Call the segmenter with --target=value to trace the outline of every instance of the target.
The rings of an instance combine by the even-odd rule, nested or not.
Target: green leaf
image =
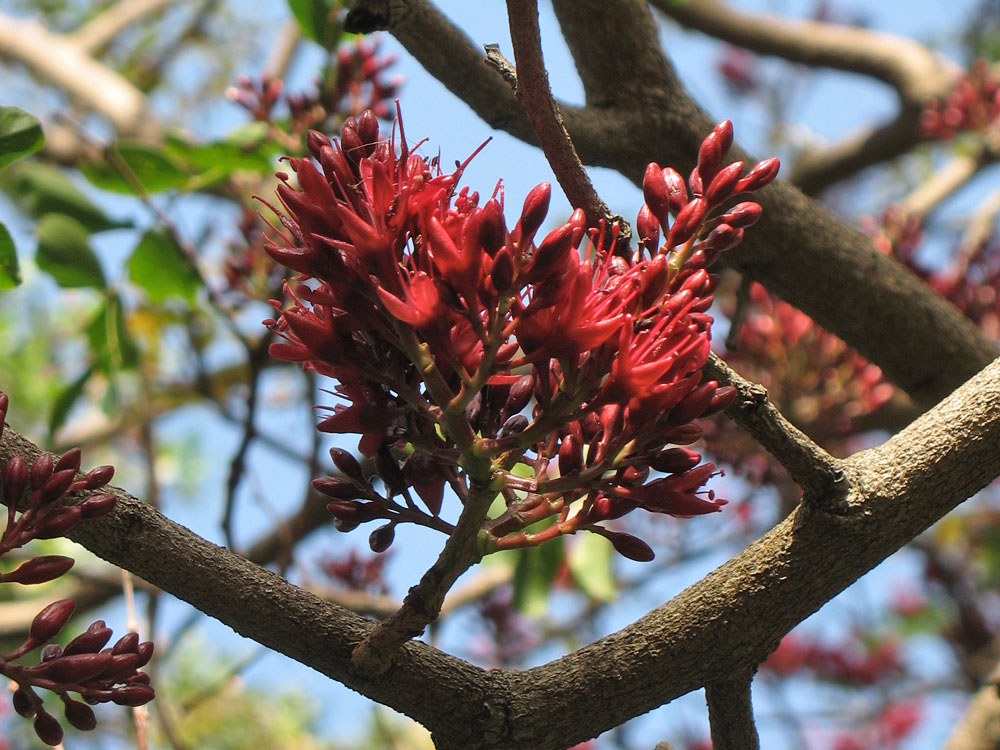
[[[107,374],[112,374],[122,370],[134,368],[138,362],[138,351],[126,328],[122,303],[117,294],[109,293],[100,309],[87,328],[87,336],[96,367]]]
[[[161,148],[135,142],[124,141],[115,143],[102,161],[83,165],[80,170],[90,182],[101,189],[120,193],[135,194],[143,191],[150,194],[166,190],[183,188],[189,179],[189,175],[178,162]]]
[[[311,40],[329,48],[328,34],[333,3],[329,0],[288,0],[289,7],[300,27],[303,34]]]
[[[569,552],[567,562],[574,579],[582,591],[594,600],[605,602],[614,600],[618,592],[612,569],[613,545],[605,538],[595,533],[586,533],[572,546]]]
[[[38,244],[36,259],[39,268],[51,275],[59,285],[65,288],[94,287],[101,288],[107,285],[99,262],[89,243],[89,233],[87,227],[73,217],[59,213],[52,213],[42,217],[37,226]]]
[[[249,148],[254,148],[259,146],[268,140],[270,126],[267,122],[259,121],[251,121],[240,126],[228,132],[223,141],[224,143],[244,149]]]
[[[49,420],[49,438],[52,439],[57,430],[63,426],[70,411],[83,392],[87,383],[95,371],[94,366],[90,367],[75,380],[59,392],[53,404]]]
[[[168,156],[187,165],[197,184],[204,185],[224,178],[237,171],[251,172],[256,174],[267,175],[273,172],[275,167],[270,158],[272,149],[254,146],[242,146],[237,143],[224,140],[201,144],[192,144],[177,136],[173,135],[167,137],[166,147]]]
[[[23,212],[37,220],[50,213],[58,213],[71,216],[91,232],[98,232],[110,229],[128,227],[131,223],[112,220],[74,185],[69,176],[60,170],[37,162],[32,161],[16,165],[5,171],[0,179],[0,186]]]
[[[167,233],[156,230],[149,230],[143,235],[127,262],[127,267],[130,280],[137,285],[144,289],[152,303],[158,304],[170,297],[179,297],[193,303],[196,294],[201,285],[201,278],[172,238]]]
[[[513,581],[513,603],[520,612],[532,617],[541,617],[546,613],[552,584],[560,570],[564,556],[563,538],[559,537],[536,546],[522,549],[515,567]]]
[[[16,107],[0,107],[0,168],[4,167],[15,160],[36,151],[44,145],[44,136],[38,118]]]
[[[21,280],[20,272],[14,243],[6,226],[0,221],[0,290],[13,288],[20,284]]]

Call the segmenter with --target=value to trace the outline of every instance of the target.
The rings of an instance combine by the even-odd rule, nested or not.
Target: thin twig
[[[759,740],[754,720],[751,699],[751,675],[741,679],[712,683],[705,687],[706,698],[711,729],[712,750],[759,750]]]
[[[788,472],[791,477],[802,487],[804,500],[821,500],[829,507],[839,509],[849,489],[840,461],[826,452],[786,419],[770,401],[765,388],[745,379],[729,367],[720,357],[712,353],[705,367],[706,374],[723,385],[731,385],[737,388],[738,396],[732,405],[726,410],[726,414],[758,441]]]
[[[553,98],[542,54],[538,15],[537,0],[507,0],[508,14],[516,67],[516,94],[538,137],[545,155],[558,181],[572,206],[585,210],[589,226],[599,226],[602,220],[607,227],[620,226],[616,245],[620,253],[627,254],[632,230],[624,218],[612,214],[592,185],[563,122],[558,106]],[[493,49],[487,47],[487,62],[497,68],[502,74],[509,73],[509,65],[497,59]]]

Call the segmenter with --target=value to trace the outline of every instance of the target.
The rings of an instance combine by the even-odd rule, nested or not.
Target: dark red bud
[[[27,561],[11,572],[0,576],[0,581],[16,583],[27,585],[47,582],[59,577],[73,567],[74,560],[68,557],[55,555],[37,557]]]
[[[111,699],[115,704],[133,707],[143,705],[152,700],[155,696],[154,690],[150,687],[145,685],[130,685],[113,690]]]
[[[137,648],[137,653],[139,660],[136,669],[141,668],[150,662],[155,650],[155,644],[151,641],[144,641],[146,642],[141,642]]]
[[[499,433],[500,437],[518,434],[527,428],[529,421],[524,415],[516,414],[505,421]]]
[[[720,170],[712,180],[705,192],[705,198],[710,206],[716,206],[723,202],[731,195],[742,173],[744,165],[742,161],[737,161]]]
[[[110,658],[110,662],[105,670],[97,676],[102,681],[114,683],[123,681],[133,674],[140,663],[140,656],[136,653],[123,653],[119,654],[109,654]],[[106,655],[103,651],[100,655]]]
[[[511,386],[509,394],[503,409],[504,418],[518,413],[527,405],[531,398],[534,390],[534,382],[535,380],[533,372],[522,376]]]
[[[762,213],[762,209],[760,205],[754,202],[740,202],[729,209],[726,213],[719,217],[719,221],[730,225],[736,228],[746,228],[756,223],[759,219]]]
[[[551,186],[549,182],[544,182],[531,189],[525,199],[519,224],[521,232],[520,239],[522,248],[529,244],[546,216],[548,210],[551,194]]]
[[[716,390],[708,406],[702,413],[702,417],[710,416],[719,412],[723,411],[731,405],[737,396],[737,389],[733,386],[722,386]]]
[[[667,237],[666,244],[672,248],[682,244],[691,238],[699,229],[707,209],[707,204],[703,198],[695,198],[689,202],[678,214]]]
[[[722,143],[717,132],[713,130],[704,140],[699,150],[697,168],[703,183],[710,183],[714,178],[720,169],[723,156]]]
[[[67,720],[74,728],[84,731],[90,731],[97,727],[96,717],[92,709],[84,703],[67,698],[64,698],[64,713]]]
[[[113,509],[117,501],[114,495],[107,493],[101,493],[89,497],[77,505],[80,509],[82,519],[89,519],[99,517],[107,514]]]
[[[0,435],[2,437],[5,420],[9,406],[9,398],[7,394],[3,392],[0,392]]]
[[[689,197],[687,187],[682,176],[677,171],[670,167],[663,168],[663,175],[667,186],[669,206],[670,212],[676,214],[688,203]]]
[[[599,527],[594,527],[595,530],[610,541],[617,552],[626,558],[641,562],[648,562],[654,559],[655,555],[650,546],[639,538],[623,532],[615,532]]]
[[[483,207],[480,225],[479,242],[487,253],[492,256],[506,243],[507,233],[501,204],[493,197]]]
[[[27,691],[23,689],[17,689],[12,696],[12,705],[16,712],[23,717],[30,718],[35,715],[35,704],[32,700]]]
[[[394,539],[394,532],[395,524],[390,522],[374,530],[369,537],[369,545],[372,551],[378,553],[386,551],[392,543]]]
[[[490,273],[490,279],[493,286],[499,293],[504,293],[511,289],[514,279],[514,264],[510,252],[505,248],[497,252],[494,259]]]
[[[571,250],[574,230],[572,225],[564,224],[551,232],[543,239],[533,254],[527,280],[532,283],[536,283],[546,277],[552,269],[560,268]]]
[[[67,644],[63,651],[64,655],[71,655],[83,653],[95,653],[101,650],[105,646],[112,636],[112,630],[108,628],[103,620],[99,620],[92,623],[85,632],[77,636]]]
[[[114,657],[108,653],[86,653],[64,656],[46,664],[43,673],[44,678],[59,683],[77,684],[86,681],[104,673],[113,662]]]
[[[635,466],[633,465],[626,468],[622,473],[619,481],[622,486],[628,487],[641,485],[648,478],[649,472],[649,467],[645,466]]]
[[[717,140],[723,156],[728,152],[732,145],[734,132],[732,122],[727,119],[717,124],[710,135]]]
[[[51,714],[47,713],[44,709],[40,709],[33,724],[34,731],[42,742],[48,745],[53,746],[59,745],[62,741],[63,737],[63,730],[58,720]]]
[[[643,181],[643,193],[645,201],[644,206],[656,221],[665,229],[670,208],[668,185],[663,170],[655,163],[650,163],[645,170]]]
[[[695,467],[701,461],[701,455],[697,452],[682,448],[670,448],[664,450],[648,461],[651,468],[662,473],[681,473]]]
[[[719,224],[714,228],[704,240],[701,247],[711,259],[718,257],[718,255],[737,246],[743,239],[744,231],[727,224]]]
[[[314,129],[309,129],[306,134],[306,141],[307,147],[312,155],[319,161],[322,149],[330,146],[330,139],[323,133]]]
[[[702,437],[703,429],[697,424],[690,423],[678,426],[670,430],[668,434],[665,438],[669,442],[676,445],[688,445],[694,443]]]
[[[82,517],[82,510],[80,506],[68,506],[55,508],[35,524],[33,536],[36,539],[49,539],[64,536],[77,526]]]
[[[28,470],[24,458],[20,456],[15,456],[8,461],[3,470],[4,498],[6,503],[10,505],[16,505],[23,493],[28,480]]]
[[[312,480],[312,487],[326,496],[338,499],[350,500],[357,499],[364,496],[364,491],[359,489],[355,483],[351,480],[343,477],[323,477]]]
[[[580,471],[583,466],[583,456],[582,443],[571,434],[563,437],[560,445],[558,461],[561,476],[566,476]]]
[[[336,447],[330,449],[329,453],[336,468],[349,478],[361,483],[364,482],[363,470],[360,464],[354,456],[348,451]]]
[[[43,486],[53,472],[54,464],[52,453],[42,453],[34,460],[31,470],[31,486],[34,491]]]
[[[61,645],[54,643],[50,643],[43,647],[40,652],[40,662],[44,663],[60,657],[64,653]]]
[[[106,465],[96,467],[84,475],[85,489],[92,490],[107,485],[113,477],[115,470],[113,466]]]
[[[62,497],[68,490],[70,486],[75,480],[76,472],[74,468],[57,471],[52,474],[39,491],[37,501],[38,505],[46,505]]]
[[[379,134],[379,127],[377,118],[371,109],[366,109],[361,115],[358,120],[358,133],[363,143],[370,147],[366,154],[367,156],[374,152],[374,145],[377,143]]]
[[[357,164],[366,154],[366,148],[357,131],[357,120],[353,117],[349,117],[345,121],[341,131],[341,138],[340,140],[343,152],[350,163]]]
[[[710,404],[718,386],[717,381],[709,381],[702,384],[689,393],[670,413],[670,421],[674,424],[683,424],[700,417],[705,410]]]
[[[35,616],[29,630],[29,640],[37,644],[45,643],[58,634],[68,621],[72,615],[75,605],[74,601],[70,599],[63,599],[48,605]]]
[[[688,179],[688,183],[690,187],[692,195],[698,197],[702,197],[704,193],[704,182],[698,167],[696,166],[692,171]]]
[[[111,653],[115,655],[136,652],[140,641],[138,633],[130,632],[120,638],[113,647]]]
[[[73,448],[62,456],[56,464],[53,471],[57,472],[68,469],[75,471],[79,471],[82,453],[79,448]]]
[[[377,473],[390,496],[400,494],[407,488],[407,483],[401,471],[397,460],[386,447],[382,446],[374,457],[374,462]]]
[[[650,253],[654,252],[659,242],[660,232],[659,222],[647,204],[644,203],[639,211],[636,222],[636,228],[640,241],[647,249]]]
[[[772,181],[776,177],[780,167],[780,160],[776,157],[772,157],[761,162],[754,166],[751,170],[745,177],[738,181],[735,187],[735,192],[752,192],[758,190]]]

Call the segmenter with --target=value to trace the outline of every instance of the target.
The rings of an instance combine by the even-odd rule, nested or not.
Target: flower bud
[[[65,625],[72,615],[75,605],[74,601],[70,599],[63,599],[48,605],[35,616],[29,630],[29,640],[36,644],[42,644],[47,642],[56,635]]]
[[[639,210],[636,222],[636,228],[640,241],[647,249],[650,253],[654,252],[659,242],[660,232],[659,223],[652,211],[645,202]]]
[[[24,492],[25,487],[28,481],[28,470],[24,458],[20,456],[15,456],[8,461],[3,470],[3,483],[4,497],[6,504],[16,506]]]
[[[137,669],[142,667],[149,663],[155,651],[155,644],[151,641],[140,642],[137,648],[137,654],[139,658],[139,662],[136,666]]]
[[[63,737],[63,730],[59,722],[53,715],[48,713],[44,709],[40,709],[36,716],[33,727],[36,734],[42,742],[48,745],[53,746],[59,745],[62,741]]]
[[[507,419],[504,423],[500,431],[499,436],[504,437],[522,432],[527,428],[529,421],[524,415],[517,414]]]
[[[683,424],[699,417],[710,404],[718,386],[717,381],[709,381],[699,386],[692,391],[678,404],[674,407],[669,416],[671,424]]]
[[[529,373],[519,378],[511,387],[502,412],[502,417],[505,421],[509,416],[517,414],[528,404],[533,394],[535,377],[533,373]]]
[[[693,196],[698,197],[702,197],[704,193],[704,182],[702,178],[698,167],[696,166],[689,175],[688,182]]]
[[[369,156],[375,151],[374,147],[378,140],[379,132],[379,127],[377,118],[371,109],[366,109],[360,116],[358,120],[358,134],[361,140],[368,148],[365,153],[365,156]]]
[[[129,632],[121,637],[110,651],[114,655],[136,652],[139,644],[139,635],[135,632]]]
[[[364,491],[359,489],[355,483],[351,480],[343,477],[322,477],[313,480],[312,483],[313,488],[322,494],[332,498],[348,500],[357,499],[364,496]]]
[[[595,531],[609,540],[617,552],[626,558],[641,562],[648,562],[654,559],[655,555],[650,546],[640,539],[627,533],[611,531],[602,527],[593,527]]]
[[[73,448],[62,456],[56,464],[54,468],[54,472],[58,472],[63,470],[72,469],[74,472],[79,471],[82,453],[80,448]]]
[[[92,709],[83,702],[73,700],[64,696],[64,713],[67,720],[74,728],[84,731],[89,731],[94,729],[97,723],[95,715]]]
[[[31,486],[33,490],[37,490],[46,482],[53,472],[54,464],[52,454],[46,452],[41,454],[34,460],[31,470]]]
[[[356,165],[365,155],[366,148],[357,131],[357,120],[353,117],[348,117],[345,121],[342,127],[340,140],[344,154],[350,163]]]
[[[551,186],[549,182],[544,182],[531,189],[525,199],[519,223],[521,248],[525,248],[530,244],[534,236],[547,214],[551,195]]]
[[[103,673],[111,666],[114,658],[110,653],[86,653],[60,657],[41,666],[41,670],[43,677],[54,682],[66,684],[78,684],[94,678]]]
[[[70,486],[75,479],[76,473],[75,469],[70,468],[53,473],[38,492],[37,505],[46,505],[60,498],[68,491]]]
[[[731,208],[724,214],[719,217],[719,222],[728,224],[733,227],[738,228],[746,228],[756,223],[759,219],[762,213],[762,209],[760,205],[754,202],[748,201],[739,203]]]
[[[400,469],[399,463],[386,447],[382,446],[374,456],[374,464],[379,477],[382,481],[390,497],[401,493],[407,488],[407,483]]]
[[[99,517],[105,515],[111,511],[115,505],[117,501],[116,497],[108,493],[94,494],[76,506],[81,510],[81,519],[89,519]]]
[[[583,455],[582,444],[579,439],[574,437],[571,433],[563,437],[560,446],[558,459],[560,475],[565,476],[578,472],[583,468]]]
[[[490,257],[494,255],[506,244],[507,233],[501,205],[495,198],[491,198],[483,207],[479,230],[479,242]]]
[[[649,460],[650,467],[659,472],[672,474],[684,472],[695,467],[701,460],[701,455],[697,452],[682,448],[670,448],[662,451]]]
[[[509,251],[505,247],[496,253],[490,272],[490,280],[494,288],[498,293],[504,293],[508,291],[513,284],[515,271],[513,260]]]
[[[627,467],[622,471],[619,485],[628,487],[641,485],[649,476],[649,466],[637,466],[633,465]]]
[[[744,233],[742,229],[735,228],[727,224],[718,224],[709,234],[702,243],[701,248],[706,254],[706,265],[716,258],[722,253],[735,247],[742,241]]]
[[[644,206],[652,217],[662,226],[666,228],[670,206],[668,186],[663,170],[656,163],[652,162],[646,168],[643,180],[643,193],[645,201]],[[642,233],[640,229],[640,238]]]
[[[672,248],[682,244],[695,235],[701,224],[707,209],[707,204],[703,198],[694,198],[679,212],[670,230],[665,243]]]
[[[667,187],[669,211],[674,214],[679,213],[688,202],[689,198],[687,187],[682,176],[674,169],[670,167],[665,167],[662,171]]]
[[[40,663],[48,662],[58,658],[63,654],[62,646],[56,643],[48,643],[40,650]]]
[[[369,537],[369,545],[372,551],[376,553],[381,553],[387,550],[394,540],[394,532],[395,524],[390,522],[374,530]]]
[[[84,475],[85,489],[92,490],[107,485],[112,479],[115,470],[113,466],[106,465],[96,467]]]
[[[364,483],[364,478],[362,468],[360,464],[354,456],[349,451],[334,447],[329,452],[332,460],[337,469],[342,472],[345,476],[360,483]]]
[[[68,557],[55,555],[37,557],[27,561],[11,572],[0,576],[0,581],[27,585],[47,582],[59,577],[73,567],[74,560]]]
[[[134,707],[146,704],[155,697],[155,693],[151,687],[144,685],[128,685],[128,686],[117,688],[112,691],[111,700],[118,705]]]
[[[776,177],[780,167],[780,160],[776,157],[772,157],[761,162],[754,166],[746,176],[737,182],[734,192],[753,192],[763,187],[772,181]]]
[[[64,655],[71,655],[83,653],[95,653],[101,650],[107,644],[112,634],[112,630],[108,628],[103,620],[97,620],[92,623],[85,632],[72,639],[65,647],[63,651]]]
[[[12,704],[15,711],[21,716],[27,718],[32,718],[35,714],[35,704],[25,689],[19,688],[12,694]]]
[[[34,525],[33,538],[38,539],[49,539],[64,536],[77,526],[82,517],[82,510],[80,506],[56,507]]]
[[[710,206],[717,206],[731,195],[742,172],[744,165],[742,161],[737,161],[720,170],[712,180],[705,192],[705,199]]]
[[[316,160],[320,162],[320,156],[322,149],[330,146],[330,139],[323,133],[314,129],[309,129],[306,133],[306,144],[309,151]]]
[[[728,408],[733,402],[737,395],[737,389],[731,385],[717,388],[709,404],[700,416],[705,417],[710,416]]]
[[[530,282],[536,283],[547,276],[549,271],[561,267],[572,247],[572,242],[574,227],[569,224],[564,224],[548,234],[539,245],[532,256],[530,270],[528,276]]]

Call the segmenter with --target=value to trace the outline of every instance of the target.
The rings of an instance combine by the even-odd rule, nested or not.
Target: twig
[[[507,0],[510,30],[515,59],[517,84],[515,92],[538,137],[545,155],[571,206],[584,209],[589,226],[599,226],[602,221],[609,228],[617,224],[620,228],[616,243],[619,253],[627,255],[631,236],[631,228],[623,218],[612,214],[595,190],[584,168],[563,122],[558,106],[553,98],[542,54],[538,15],[537,0]],[[487,47],[487,62],[502,72],[509,74],[509,62],[496,60],[497,49]]]
[[[741,679],[711,683],[705,687],[713,750],[759,750],[759,741],[753,715],[751,699],[751,675]]]
[[[297,21],[290,19],[282,26],[263,66],[263,71],[275,78],[283,78],[297,51],[301,40],[301,31]]]
[[[146,16],[174,3],[170,0],[120,0],[68,35],[66,40],[76,45],[83,52],[89,55],[100,54],[126,28]]]
[[[750,434],[787,470],[789,474],[802,488],[804,501],[822,501],[823,505],[837,512],[842,512],[846,509],[843,505],[849,486],[839,460],[830,455],[789,422],[769,400],[765,388],[745,379],[729,367],[720,357],[712,353],[705,367],[706,374],[723,385],[731,385],[737,388],[738,396],[732,405],[726,410],[726,414]]]

